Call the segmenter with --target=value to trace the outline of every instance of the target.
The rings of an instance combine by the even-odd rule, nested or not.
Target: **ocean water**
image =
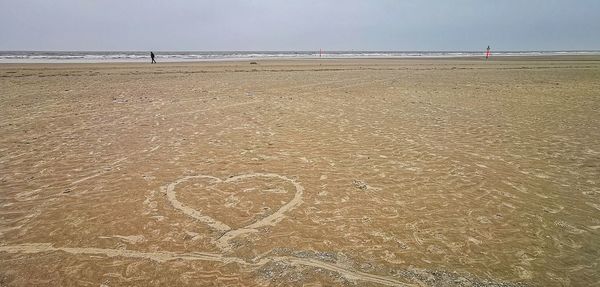
[[[485,57],[485,50],[480,51],[325,51],[321,53],[317,51],[187,51],[183,52],[169,51],[156,51],[156,60],[164,62],[193,61],[245,60],[252,59],[292,59],[303,58],[307,59],[316,58],[413,58],[444,57],[448,58],[457,57]],[[135,51],[0,51],[0,63],[25,63],[32,62],[49,63],[112,62],[140,62],[149,61],[149,52]],[[538,56],[561,55],[600,55],[600,51],[492,51],[492,56]]]

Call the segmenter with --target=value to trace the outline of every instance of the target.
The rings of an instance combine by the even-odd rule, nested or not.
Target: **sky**
[[[188,0],[144,0],[0,0],[0,50],[85,51],[274,51],[308,50],[435,51],[477,51],[491,45],[494,50],[600,50],[600,0],[362,0]]]

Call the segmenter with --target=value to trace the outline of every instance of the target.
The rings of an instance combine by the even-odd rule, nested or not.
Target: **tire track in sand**
[[[387,277],[365,273],[349,269],[339,265],[308,258],[300,258],[285,256],[266,257],[248,262],[240,258],[224,256],[222,254],[201,252],[184,253],[168,252],[164,251],[160,252],[146,252],[130,250],[74,247],[55,247],[49,243],[27,243],[25,244],[0,246],[0,252],[11,253],[38,254],[36,253],[63,252],[75,255],[98,255],[110,257],[122,257],[152,260],[161,263],[174,260],[195,261],[204,261],[221,262],[226,264],[233,263],[255,268],[259,267],[271,262],[282,262],[291,265],[301,265],[309,267],[325,269],[339,274],[349,280],[356,280],[380,284],[387,286],[416,286],[416,285],[398,281]]]

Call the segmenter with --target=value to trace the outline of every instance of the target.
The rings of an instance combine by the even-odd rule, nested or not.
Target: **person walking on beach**
[[[156,63],[155,58],[155,56],[153,52],[150,53],[151,59],[151,64],[152,64]]]

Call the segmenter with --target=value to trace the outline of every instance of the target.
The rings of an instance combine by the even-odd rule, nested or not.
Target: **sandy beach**
[[[188,63],[0,64],[0,286],[591,286],[600,284],[600,56],[528,57],[445,59],[275,60]]]

